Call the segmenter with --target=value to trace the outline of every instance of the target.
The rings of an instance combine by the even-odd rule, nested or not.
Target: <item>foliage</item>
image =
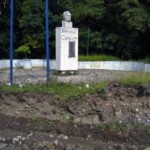
[[[0,58],[5,58],[9,56],[8,50],[9,48],[9,8],[5,6],[8,6],[3,3],[0,3]]]
[[[15,52],[19,54],[25,54],[25,55],[27,59],[27,54],[30,54],[31,53],[30,49],[28,45],[22,45],[16,49]]]
[[[55,58],[55,29],[57,26],[61,26],[62,15],[63,11],[68,10],[72,13],[72,19],[74,26],[79,28],[79,54],[86,55],[88,46],[89,46],[89,53],[92,54],[99,54],[112,55],[120,58],[121,59],[142,59],[146,57],[150,57],[150,41],[149,43],[150,35],[150,8],[149,10],[150,2],[147,0],[81,0],[52,0],[49,4],[49,11],[50,37],[49,41],[51,56],[53,58]],[[14,35],[14,49],[25,43],[30,47],[31,51],[31,58],[45,58],[45,1],[41,0],[16,0],[15,2]],[[9,6],[9,2],[5,3],[0,3],[0,51],[1,53],[0,58],[9,58],[9,19],[10,15]],[[15,58],[19,56],[15,54]],[[89,45],[88,44],[88,37],[89,39]]]
[[[23,0],[22,6],[20,12],[20,17],[18,19],[19,23],[19,27],[22,31],[22,38],[21,36],[23,43],[25,43],[31,47],[32,51],[36,51],[32,53],[36,54],[35,53],[39,54],[42,52],[40,52],[43,46],[44,47],[45,32],[44,21],[44,5],[42,1],[43,0],[25,0],[24,2]]]
[[[145,58],[138,60],[142,62],[149,63],[150,61],[150,57],[145,57]]]
[[[133,58],[138,59],[145,56],[146,52],[147,52],[148,56],[150,54],[146,49],[146,44],[149,48],[149,46],[146,39],[148,38],[147,32],[149,32],[149,23],[150,15],[148,10],[137,0],[119,0],[114,2],[110,2],[106,4],[107,10],[105,21],[106,28],[105,31],[107,37],[109,35],[108,34],[112,33],[118,36],[117,40],[113,43],[109,43],[109,45],[113,47],[113,53],[117,53],[115,54],[125,59],[129,59]],[[111,53],[110,49],[107,48],[108,53]],[[108,24],[112,24],[109,27]],[[144,40],[141,40],[143,36]]]

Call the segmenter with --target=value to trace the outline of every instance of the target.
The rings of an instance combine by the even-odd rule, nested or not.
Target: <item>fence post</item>
[[[46,20],[45,18],[46,22],[45,21],[46,25],[46,51],[47,65],[47,83],[49,81],[50,75],[50,70],[49,57],[49,22],[48,15],[49,17],[48,12],[48,3],[49,5],[48,0],[46,0],[45,3],[45,12]]]
[[[14,15],[13,17],[14,13],[14,0],[11,0],[10,9],[10,81],[9,82],[11,86],[13,83],[13,19]]]
[[[88,57],[89,53],[89,41],[90,31],[88,26],[87,37],[87,54],[86,54]]]

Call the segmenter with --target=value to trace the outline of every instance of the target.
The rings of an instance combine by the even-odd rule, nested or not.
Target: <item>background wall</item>
[[[150,72],[150,64],[141,62],[137,62],[121,61],[98,61],[94,62],[90,61],[80,61],[78,64],[79,69],[99,69],[112,70],[116,70],[133,71],[137,71]],[[38,67],[38,68],[45,67],[46,67],[46,60],[44,59],[31,59],[32,65],[33,68]],[[9,69],[10,65],[10,61],[8,60],[0,60],[0,69]],[[24,60],[21,60],[17,59],[13,61],[13,66],[14,68],[18,68],[23,67],[23,64]],[[56,61],[54,60],[50,60],[50,68],[52,69],[56,69]]]

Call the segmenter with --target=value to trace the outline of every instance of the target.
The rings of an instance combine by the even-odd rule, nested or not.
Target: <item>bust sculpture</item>
[[[71,22],[71,13],[69,11],[65,11],[63,14],[63,17],[64,21],[69,22]]]

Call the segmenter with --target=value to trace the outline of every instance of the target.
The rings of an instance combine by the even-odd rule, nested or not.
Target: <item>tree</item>
[[[143,58],[147,56],[150,57],[150,41],[149,43],[150,35],[150,0],[83,0],[52,0],[49,4],[49,8],[50,40],[49,38],[51,57],[54,58],[55,56],[55,29],[57,26],[61,26],[62,14],[64,11],[69,10],[72,15],[72,19],[74,26],[79,28],[79,52],[86,55],[87,43],[87,39],[89,34],[89,49],[90,53],[113,55],[120,57],[124,59],[138,59]],[[45,58],[45,1],[41,0],[15,0],[15,7],[14,30],[14,50],[23,45],[27,45],[30,49],[32,58]],[[0,2],[0,54],[1,52],[0,58],[8,58],[9,54],[9,16],[10,18],[9,9],[9,0],[3,0],[3,3]]]
[[[105,5],[107,9],[105,16],[104,24],[103,28],[105,40],[103,45],[109,45],[106,47],[104,47],[104,52],[105,50],[108,54],[110,53],[126,59],[134,58],[138,59],[140,57],[144,57],[143,48],[141,44],[142,43],[138,41],[141,39],[141,35],[145,35],[149,29],[149,23],[150,15],[149,13],[141,3],[137,0],[118,0],[114,1],[107,1],[106,5]],[[108,42],[107,37],[110,37],[110,33],[112,38],[112,40]]]
[[[80,32],[79,37],[80,41],[79,43],[79,47],[80,53],[86,53],[88,33],[87,33],[89,28],[90,32],[90,46],[89,48],[93,50],[89,52],[92,53],[97,53],[100,51],[102,42],[101,32],[102,26],[102,20],[104,19],[104,15],[106,10],[104,6],[104,0],[81,0],[83,1],[77,0],[72,0],[68,5],[68,9],[71,11],[72,15],[72,19],[74,22],[74,26],[78,27]]]
[[[34,51],[32,54],[37,55],[33,57],[38,57],[39,55],[43,55],[43,50],[42,52],[45,42],[44,43],[45,35],[45,30],[44,23],[45,16],[44,11],[45,13],[44,4],[42,1],[43,0],[24,0],[21,7],[21,11],[20,18],[18,18],[19,22],[19,26],[22,31],[22,38],[21,45],[28,45],[32,50],[32,51],[36,50],[36,54]]]
[[[7,57],[8,59],[9,55],[9,7],[8,3],[5,2],[7,1],[3,1],[1,2],[0,3],[0,58],[5,58]]]

